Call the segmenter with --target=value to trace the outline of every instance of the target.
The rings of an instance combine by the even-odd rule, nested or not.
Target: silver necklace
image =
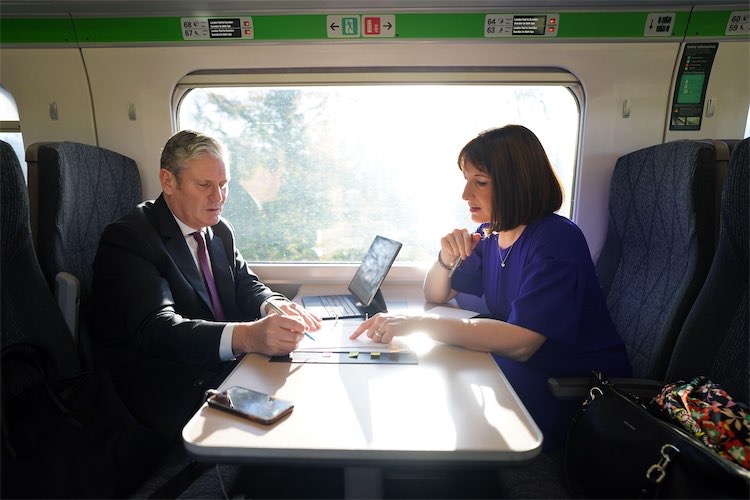
[[[500,252],[501,266],[503,269],[506,265],[506,262],[514,245],[514,242],[509,248],[504,259],[502,256],[501,249]]]

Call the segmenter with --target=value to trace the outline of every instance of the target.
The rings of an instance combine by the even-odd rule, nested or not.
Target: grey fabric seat
[[[701,374],[720,384],[736,399],[748,403],[748,368],[750,361],[748,354],[748,229],[750,188],[748,170],[748,148],[750,141],[746,139],[735,146],[721,192],[721,206],[719,238],[709,271],[680,327],[673,346],[666,349],[668,363],[664,376],[639,380],[613,379],[614,384],[632,393],[639,395],[647,401],[665,384],[683,380],[687,381]],[[714,189],[710,185],[703,188]]]
[[[748,262],[750,251],[748,224],[750,217],[750,137],[738,143],[733,150],[722,192],[719,240],[711,268],[704,284],[685,322],[675,347],[665,378],[668,383],[703,375],[723,386],[726,391],[736,399],[750,404],[749,371],[750,357],[749,353],[750,339],[748,319],[748,277],[750,270]]]
[[[73,334],[78,340],[82,358],[85,364],[92,365],[89,342],[89,315],[91,289],[93,276],[92,265],[101,234],[107,224],[126,213],[142,200],[141,181],[135,161],[113,151],[90,145],[71,142],[35,143],[28,147],[26,155],[30,179],[36,179],[35,184],[30,182],[30,190],[36,190],[32,197],[38,201],[35,209],[37,250],[41,267],[49,284],[55,291]]]
[[[647,148],[625,155],[618,159],[611,182],[609,205],[609,222],[606,240],[596,267],[613,321],[626,346],[635,377],[663,380],[678,333],[704,281],[713,256],[715,228],[715,154],[712,145],[703,142],[676,141]]]
[[[0,284],[2,299],[0,307],[2,349],[21,343],[30,343],[46,352],[55,352],[53,373],[60,377],[68,377],[80,371],[81,367],[72,338],[68,335],[62,315],[50,293],[46,293],[46,283],[38,263],[32,239],[29,218],[29,206],[24,179],[18,159],[11,146],[0,140],[0,207],[1,213],[0,242],[2,246],[1,277]],[[3,391],[3,397],[11,397],[36,380],[25,379],[23,372],[15,371],[12,366],[3,366]]]
[[[43,171],[39,177],[42,196],[39,239],[47,260],[47,274],[43,273],[32,239],[29,200],[18,160],[10,145],[0,141],[0,165],[2,169],[2,230],[0,234],[2,245],[2,347],[21,342],[33,342],[46,352],[54,353],[55,377],[64,378],[80,372],[92,359],[83,361],[49,286],[58,270],[75,272],[81,277],[84,297],[90,289],[91,276],[90,263],[98,245],[99,234],[111,217],[118,217],[117,212],[127,210],[140,199],[140,181],[133,161],[100,148],[72,143],[45,144],[40,147]],[[133,498],[144,498],[165,493],[172,497],[191,498],[225,498],[224,492],[231,493],[238,468],[229,466],[213,466],[196,467],[178,442],[161,459],[159,464],[133,492]],[[39,380],[24,377],[25,372],[3,365],[3,398],[10,397]],[[85,161],[91,177],[114,176],[123,169],[128,172],[130,189],[117,182],[92,179],[76,171],[77,160]],[[119,189],[126,191],[114,208],[108,207],[114,192]],[[107,159],[97,168],[95,158],[100,156]],[[101,183],[108,183],[110,187],[100,189]],[[81,174],[85,179],[71,180]],[[137,190],[131,189],[137,179]],[[155,457],[144,457],[145,463]],[[83,190],[86,194],[77,196]]]
[[[626,346],[635,375],[639,380],[628,381],[637,385],[644,384],[644,392],[654,391],[662,382],[676,338],[705,278],[713,255],[715,228],[715,146],[704,142],[679,141],[646,148],[618,158],[611,182],[608,231],[604,247],[596,266],[613,320]],[[544,454],[519,470],[508,469],[500,472],[501,481],[508,485],[508,495],[523,498],[560,498],[567,495],[562,469],[562,453],[552,455]],[[552,392],[558,397],[583,400],[588,390],[587,379],[550,379]]]
[[[58,384],[71,380],[83,381],[86,375],[93,373],[85,370],[81,363],[74,340],[69,331],[41,270],[32,241],[27,190],[19,162],[11,146],[0,140],[0,238],[2,251],[0,288],[1,302],[0,337],[3,357],[1,382],[3,474],[1,496],[43,496],[56,492],[62,497],[74,491],[96,495],[101,485],[94,478],[96,471],[87,472],[93,475],[91,484],[84,483],[82,478],[49,473],[48,462],[58,449],[43,429],[18,426],[19,416],[35,424],[42,421],[53,426],[59,422],[77,418],[75,409],[68,410],[60,395],[58,407],[47,413],[49,399],[39,395],[39,387],[48,387],[52,396]],[[125,432],[144,430],[144,434],[111,435],[113,420],[106,420],[104,427],[113,444],[94,448],[103,454],[115,449],[124,454],[132,452],[151,454],[161,448],[156,435],[135,424]],[[117,399],[114,387],[99,383],[96,394],[85,393],[92,407],[100,411],[87,412],[85,418],[93,420],[115,416],[135,422]],[[149,464],[155,463],[155,457],[148,455],[129,471],[105,469],[123,480],[116,488],[128,488],[145,478]],[[29,443],[30,431],[45,436],[39,443]],[[119,447],[124,439],[133,444],[133,450]],[[64,384],[70,395],[77,395],[76,388]],[[74,465],[60,470],[79,472]],[[106,398],[96,399],[107,391],[107,387],[112,387]],[[86,455],[95,464],[99,460],[96,456]],[[117,406],[117,411],[112,411],[110,403]],[[32,467],[34,477],[27,476]],[[80,398],[73,403],[81,404]]]

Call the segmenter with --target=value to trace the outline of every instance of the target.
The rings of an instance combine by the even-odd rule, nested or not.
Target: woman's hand
[[[455,229],[441,239],[441,257],[446,264],[452,265],[457,258],[464,260],[470,255],[481,239],[480,233],[471,233],[466,229]]]
[[[455,266],[457,259],[465,260],[471,254],[481,239],[481,235],[477,233],[471,233],[466,229],[455,229],[440,239],[441,247],[435,263],[426,275],[423,290],[426,301],[432,303],[446,303],[458,293],[451,289],[451,271]]]
[[[397,336],[408,333],[407,326],[410,318],[404,315],[399,315],[387,313],[379,313],[360,324],[357,328],[349,337],[351,340],[358,338],[362,333],[366,332],[367,336],[374,341],[379,343],[388,344]]]

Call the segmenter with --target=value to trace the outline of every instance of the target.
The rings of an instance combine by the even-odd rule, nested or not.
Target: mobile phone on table
[[[234,386],[222,391],[210,389],[206,392],[208,405],[264,424],[272,424],[291,412],[294,406],[290,401],[285,400],[243,387]]]

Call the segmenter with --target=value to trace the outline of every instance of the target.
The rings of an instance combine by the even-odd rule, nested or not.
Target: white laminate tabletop
[[[204,405],[183,428],[183,439],[187,450],[196,457],[219,461],[240,461],[329,459],[350,464],[379,464],[402,461],[447,462],[512,462],[529,460],[541,451],[541,433],[489,354],[434,342],[426,334],[418,333],[401,339],[417,354],[418,364],[358,364],[270,362],[267,356],[253,354],[245,356],[220,388],[239,385],[292,401],[296,406],[289,416],[270,426],[255,423]],[[384,289],[386,301],[400,298],[388,296],[389,291]]]

